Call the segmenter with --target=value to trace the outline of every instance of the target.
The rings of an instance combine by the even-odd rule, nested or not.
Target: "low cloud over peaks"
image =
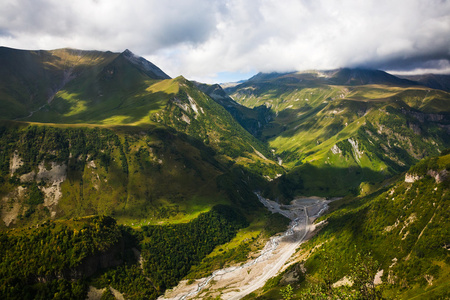
[[[119,51],[127,48],[150,59],[174,77],[181,74],[189,78],[206,81],[214,81],[220,72],[283,71],[310,69],[327,69],[350,66],[364,66],[396,71],[431,70],[450,73],[450,1],[426,0],[372,0],[364,1],[346,0],[337,2],[330,0],[287,0],[282,2],[273,0],[257,1],[244,0],[212,1],[193,0],[173,1],[152,1],[136,0],[129,2],[114,0],[81,1],[71,2],[48,0],[19,0],[0,2],[0,45],[9,47],[29,49],[51,49],[65,47]]]

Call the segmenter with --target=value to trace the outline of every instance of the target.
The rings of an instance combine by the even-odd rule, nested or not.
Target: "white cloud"
[[[327,0],[214,0],[147,1],[141,0],[120,1],[116,0],[81,1],[41,0],[3,0],[0,4],[0,45],[28,49],[49,49],[65,47],[119,51],[127,48],[150,59],[173,77],[182,74],[188,78],[212,80],[221,72],[280,71],[311,69],[325,69],[349,66],[363,66],[388,69],[400,69],[404,71],[416,68],[427,69],[431,61],[442,61],[435,66],[448,66],[450,55],[450,1],[430,0],[345,0],[341,1]]]

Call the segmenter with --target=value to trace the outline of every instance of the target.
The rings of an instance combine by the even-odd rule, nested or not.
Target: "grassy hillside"
[[[1,131],[2,183],[0,191],[2,198],[2,218],[6,226],[33,223],[48,217],[57,218],[100,214],[115,215],[120,222],[154,224],[161,221],[180,222],[191,219],[216,204],[240,202],[240,209],[255,206],[255,197],[250,194],[255,182],[262,186],[265,177],[273,178],[284,171],[271,158],[266,146],[241,127],[227,111],[183,77],[171,79],[155,66],[127,50],[122,53],[118,53],[64,49],[51,51],[21,51],[2,47],[5,80],[1,83],[8,87],[0,97],[3,106],[10,97],[16,101],[10,105],[22,108],[20,120],[25,123],[3,122]],[[29,96],[34,83],[39,85],[35,91],[38,98],[21,106],[17,104]],[[241,179],[248,185],[238,192],[232,191],[230,184],[242,185]],[[48,86],[52,86],[52,95],[48,97],[43,92]],[[14,95],[22,89],[27,89],[21,98]],[[18,115],[2,115],[6,119],[15,119]],[[39,200],[28,200],[33,194]],[[16,80],[20,85],[13,85]]]
[[[75,111],[82,111],[85,96],[89,99],[102,97],[104,92],[106,97],[114,98],[113,94],[121,91],[133,89],[140,85],[146,80],[155,80],[166,79],[170,78],[155,66],[151,65],[145,65],[128,50],[122,53],[118,53],[94,51],[86,51],[70,49],[63,49],[48,51],[25,51],[0,47],[0,63],[2,67],[0,73],[0,106],[0,119],[19,119],[23,120],[29,117],[34,120],[45,122],[45,118],[32,118],[35,113],[46,112],[53,101],[61,98],[71,100],[66,106],[71,104],[75,106]],[[60,112],[71,115],[69,107],[61,107],[60,101],[55,101]],[[81,103],[74,103],[75,98],[82,101]],[[68,91],[64,90],[68,84]],[[114,76],[115,72],[119,73]]]
[[[32,112],[37,110],[48,103],[60,89],[72,79],[83,74],[86,70],[95,69],[100,69],[118,55],[110,52],[84,51],[65,49],[50,51],[24,51],[0,47],[0,64],[2,67],[0,71],[0,96],[3,101],[0,101],[1,109],[0,118],[7,119],[25,118]]]
[[[252,108],[247,107],[236,102],[229,96],[225,92],[220,85],[216,84],[212,85],[197,83],[195,83],[197,87],[226,109],[240,125],[254,136],[260,139],[261,137],[262,131],[266,124],[272,120],[273,114],[267,106],[263,105]]]
[[[283,190],[285,186],[293,186],[295,194],[332,196],[345,195],[350,190],[357,194],[369,191],[371,186],[393,175],[403,171],[423,157],[430,155],[437,155],[442,150],[449,146],[450,138],[448,128],[450,124],[450,94],[446,92],[418,86],[416,83],[407,81],[379,71],[345,70],[335,72],[319,72],[260,75],[226,91],[238,102],[250,108],[264,105],[269,108],[274,118],[263,128],[261,137],[282,161],[284,167],[290,170],[289,174],[280,179],[275,190]]]

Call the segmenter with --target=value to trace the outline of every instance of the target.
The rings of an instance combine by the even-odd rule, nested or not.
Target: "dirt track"
[[[325,210],[329,201],[317,197],[301,198],[292,201],[290,205],[280,205],[273,201],[264,198],[258,195],[260,201],[271,211],[275,213],[281,213],[292,220],[288,230],[282,235],[278,235],[271,238],[257,258],[249,261],[241,265],[215,271],[211,276],[197,280],[188,286],[186,280],[180,282],[179,285],[170,290],[166,291],[164,297],[161,297],[157,300],[169,300],[200,299],[206,296],[216,297],[220,295],[221,299],[240,299],[246,295],[263,286],[268,279],[274,276],[278,273],[293,254],[298,247],[305,239],[308,233],[314,229],[313,220]]]

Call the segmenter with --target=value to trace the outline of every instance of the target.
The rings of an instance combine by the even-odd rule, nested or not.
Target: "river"
[[[313,228],[312,222],[327,209],[329,201],[318,197],[307,197],[295,199],[288,205],[283,205],[265,198],[257,194],[259,201],[269,210],[274,213],[279,213],[292,220],[286,231],[271,238],[255,259],[250,260],[243,264],[214,271],[209,277],[196,280],[193,284],[188,285],[186,280],[181,281],[178,286],[166,291],[165,295],[157,299],[159,300],[180,300],[202,298],[206,295],[214,297],[220,295],[221,299],[226,299],[237,300],[263,286],[268,279],[276,275],[288,261]]]

